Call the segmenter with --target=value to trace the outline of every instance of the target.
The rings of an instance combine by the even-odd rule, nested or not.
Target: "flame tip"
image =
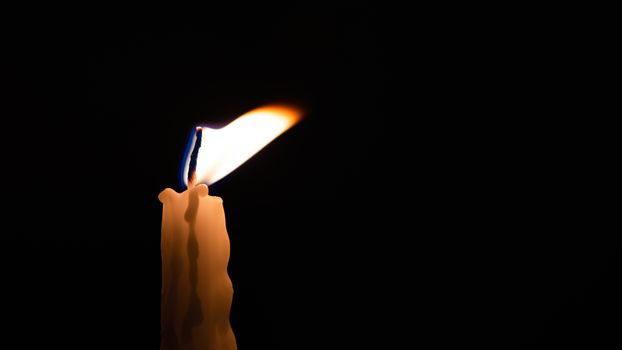
[[[249,112],[249,113],[258,112],[272,112],[294,117],[299,118],[304,114],[303,108],[298,105],[289,103],[279,103],[277,104],[270,104],[259,107]]]

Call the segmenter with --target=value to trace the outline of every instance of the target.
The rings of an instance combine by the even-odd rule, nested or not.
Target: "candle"
[[[227,233],[224,206],[221,198],[209,195],[208,186],[224,177],[297,122],[301,116],[298,110],[283,106],[267,106],[252,111],[240,117],[222,129],[198,127],[192,137],[192,141],[182,172],[187,190],[179,193],[168,187],[157,196],[163,205],[161,240],[162,270],[161,322],[161,350],[228,350],[237,349],[235,337],[229,321],[229,314],[233,299],[233,286],[227,271],[227,266],[230,255],[229,237]]]
[[[181,193],[168,188],[160,193],[159,198],[163,205],[161,248],[162,258],[162,349],[236,349],[236,343],[229,321],[229,311],[232,303],[233,287],[227,272],[227,265],[229,257],[229,238],[226,230],[224,209],[221,198],[209,195],[206,184],[200,184]]]

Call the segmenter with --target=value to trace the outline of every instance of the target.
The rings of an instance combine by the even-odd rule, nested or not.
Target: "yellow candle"
[[[192,175],[183,179],[188,189],[180,194],[168,187],[157,196],[163,204],[161,239],[162,270],[161,323],[161,350],[237,350],[235,337],[229,319],[233,293],[233,287],[227,271],[230,249],[222,198],[209,195],[208,185],[212,184],[228,174],[300,120],[300,110],[285,106],[265,106],[247,113],[221,129],[197,127],[194,147],[188,155],[182,173]]]

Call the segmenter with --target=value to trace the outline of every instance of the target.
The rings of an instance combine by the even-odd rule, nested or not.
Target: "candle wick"
[[[188,180],[188,187],[189,189],[195,187],[196,173],[197,172],[193,172],[190,176]]]
[[[188,188],[191,188],[195,186],[196,176],[196,170],[198,154],[199,150],[201,146],[202,134],[202,127],[196,127],[195,139],[195,143],[191,154],[187,181],[188,179]]]

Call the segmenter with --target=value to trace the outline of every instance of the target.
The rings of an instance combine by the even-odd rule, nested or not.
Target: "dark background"
[[[599,43],[574,51],[565,41],[578,36],[551,28],[530,32],[537,20],[505,27],[506,16],[483,22],[445,11],[396,13],[383,8],[358,5],[327,8],[300,5],[272,6],[201,8],[182,14],[95,8],[78,15],[61,8],[20,11],[5,22],[4,50],[6,94],[2,132],[6,202],[2,240],[2,336],[28,348],[46,345],[67,348],[159,348],[159,331],[161,190],[169,186],[179,191],[178,175],[187,135],[196,124],[225,123],[255,107],[274,102],[292,102],[306,108],[305,119],[209,190],[224,200],[231,245],[230,275],[235,289],[231,320],[240,349],[423,348],[465,345],[511,348],[590,347],[618,344],[621,285],[618,231],[608,225],[612,189],[606,184],[614,166],[609,155],[613,142],[604,123],[591,123],[599,112],[594,96],[577,92],[587,79],[569,54],[587,50],[599,55]]]

